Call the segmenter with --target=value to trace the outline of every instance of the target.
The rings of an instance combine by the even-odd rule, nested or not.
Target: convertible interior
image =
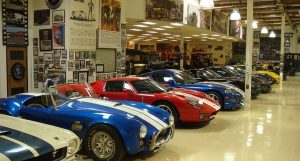
[[[51,98],[51,95],[50,94],[46,94],[46,95],[37,96],[27,100],[27,101],[24,102],[24,105],[28,107],[42,108],[46,108],[50,107],[54,105],[54,103]],[[58,95],[53,95],[54,97],[54,102],[55,100],[56,104],[59,104],[65,101],[65,99],[64,99]]]

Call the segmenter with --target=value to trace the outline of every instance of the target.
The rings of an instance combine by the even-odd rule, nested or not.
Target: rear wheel
[[[113,128],[106,125],[96,125],[89,130],[87,137],[84,143],[85,147],[85,149],[88,155],[95,160],[102,161],[118,161],[122,160],[126,153],[126,151],[124,145],[118,132]]]
[[[213,99],[217,101],[218,101],[218,102],[222,107],[223,108],[224,107],[223,102],[224,104],[223,98],[218,92],[212,91],[208,91],[210,92],[207,92],[208,97],[209,96]]]
[[[167,102],[161,101],[154,104],[154,106],[156,106],[168,112],[173,115],[174,119],[174,123],[177,124],[179,118],[176,108],[171,104]]]

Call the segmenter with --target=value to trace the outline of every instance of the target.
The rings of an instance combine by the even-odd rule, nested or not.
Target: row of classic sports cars
[[[23,160],[31,158],[38,160],[53,160],[58,157],[70,160],[74,159],[74,154],[81,148],[83,153],[95,160],[121,160],[127,154],[145,153],[154,152],[158,150],[173,137],[175,126],[178,122],[184,122],[209,123],[216,115],[220,109],[236,109],[243,106],[244,93],[242,86],[238,86],[233,79],[222,81],[226,77],[210,78],[204,81],[198,74],[209,72],[213,73],[213,69],[197,70],[196,78],[182,71],[169,69],[145,73],[137,77],[126,77],[100,81],[89,84],[69,84],[52,86],[43,93],[24,93],[0,100],[0,114],[11,115],[9,116],[0,115],[1,119],[7,120],[0,124],[0,145],[8,142],[13,145],[5,147],[0,146],[0,160]],[[18,127],[8,126],[14,124],[12,116],[23,117],[17,121],[24,122]],[[39,143],[23,137],[19,138],[19,132],[30,138],[39,138]],[[20,152],[10,153],[19,146],[26,150]],[[29,122],[28,120],[49,124],[44,126]],[[61,128],[58,129],[50,129],[50,124]],[[40,142],[46,143],[49,148],[45,148]],[[59,142],[63,142],[63,145],[55,145]],[[34,131],[32,124],[36,124]],[[26,151],[29,155],[22,155]],[[232,68],[227,67],[226,72]],[[193,74],[193,70],[187,71]],[[52,138],[59,141],[54,142]]]

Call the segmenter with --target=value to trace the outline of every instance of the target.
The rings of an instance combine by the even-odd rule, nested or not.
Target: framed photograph
[[[44,65],[40,65],[42,66],[38,66],[38,72],[40,73],[44,73]]]
[[[66,60],[67,59],[61,59],[61,61],[60,65],[62,66],[66,66],[67,65]]]
[[[61,50],[61,58],[63,59],[67,59],[67,51],[65,50]]]
[[[50,64],[52,64],[53,60],[53,54],[51,53],[44,53],[44,62]]]
[[[79,83],[83,83],[88,82],[88,72],[86,71],[78,71],[78,81]]]
[[[113,78],[117,78],[117,73],[115,71],[112,75]]]
[[[65,47],[65,25],[63,24],[53,24],[52,28],[53,34],[52,32],[53,36],[52,34],[53,42],[53,49],[64,49]]]
[[[107,75],[108,74],[104,73],[102,74],[101,75],[101,80],[106,80],[107,79]]]
[[[50,9],[47,9],[43,10],[35,10],[34,13],[34,26],[50,25]]]
[[[65,21],[65,10],[56,10],[52,11],[52,22],[53,24],[58,23],[64,23]]]
[[[50,79],[52,79],[54,82],[54,84],[65,84],[66,82],[66,72],[52,71],[50,72],[49,70],[47,78]]]
[[[79,60],[75,60],[74,64],[75,66],[75,70],[80,70],[80,61]]]
[[[39,29],[39,33],[40,47],[40,51],[52,51],[52,30],[50,29],[41,29],[40,31]]]
[[[75,53],[75,58],[76,60],[80,59],[80,53],[81,52],[77,51]]]
[[[69,60],[74,60],[75,58],[75,52],[73,51],[69,51]]]
[[[56,66],[60,66],[60,57],[54,57],[54,60],[53,65]]]
[[[80,60],[80,69],[85,69],[85,60]]]
[[[88,51],[84,51],[84,59],[89,59],[89,52]]]
[[[38,47],[33,47],[33,56],[38,56]]]
[[[96,73],[103,73],[104,71],[104,64],[96,64]]]
[[[97,73],[96,76],[96,81],[102,80],[101,79],[101,74]]]
[[[74,69],[74,61],[68,61],[68,71],[73,71]]]
[[[86,61],[86,68],[89,69],[90,67],[90,61]]]
[[[39,56],[39,64],[44,64],[44,57],[43,56]]]
[[[33,38],[33,45],[34,47],[38,47],[38,38]]]

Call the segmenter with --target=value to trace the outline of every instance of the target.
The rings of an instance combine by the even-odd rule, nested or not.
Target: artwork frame
[[[66,82],[66,72],[60,71],[48,71],[47,79],[48,78],[49,78],[53,80],[55,85],[60,84],[65,84]]]
[[[52,51],[52,29],[40,29],[39,32],[40,47],[40,51]]]
[[[227,16],[221,12],[216,10],[213,10],[212,12],[212,16],[211,31],[214,31],[220,33],[227,34],[228,20],[228,16]]]
[[[53,53],[44,53],[44,62],[50,64],[54,63],[53,62]]]
[[[104,64],[96,64],[96,73],[104,73]]]
[[[50,25],[50,9],[44,9],[42,10],[35,10],[34,13],[34,26],[43,26]]]
[[[78,71],[78,83],[83,83],[88,82],[88,71]]]
[[[100,7],[100,25],[99,25],[101,30],[111,31],[114,32],[118,32],[120,31],[121,17],[121,1],[119,0],[101,0],[101,3],[99,3]],[[101,16],[103,15],[109,15],[107,16]],[[113,19],[113,21],[110,20]],[[110,5],[113,4],[115,5]]]
[[[53,24],[52,29],[52,33],[53,35],[52,34],[53,49],[65,49],[65,24]]]
[[[207,10],[200,10],[200,28],[205,28],[203,29],[211,30],[211,24],[212,16],[212,12]]]
[[[53,10],[52,13],[52,23],[54,24],[61,23],[65,23],[65,10]]]

